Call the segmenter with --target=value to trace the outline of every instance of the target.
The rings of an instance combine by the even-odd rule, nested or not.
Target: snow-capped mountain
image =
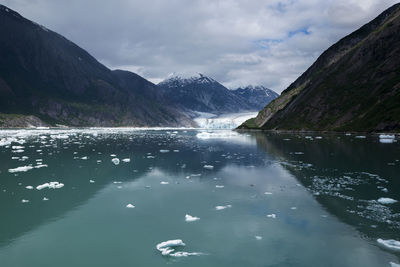
[[[251,85],[231,91],[235,94],[246,99],[249,104],[255,107],[260,110],[273,100],[279,96],[276,92],[270,89],[263,86],[256,86]]]
[[[178,107],[191,111],[207,112],[216,114],[233,113],[247,111],[254,111],[260,108],[252,105],[243,97],[234,93],[215,80],[202,74],[198,74],[194,76],[187,77],[176,75],[170,77],[158,84],[159,87],[162,92],[165,99],[173,103]]]

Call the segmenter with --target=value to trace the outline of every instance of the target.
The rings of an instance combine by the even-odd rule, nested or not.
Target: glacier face
[[[225,114],[218,116],[213,114],[207,113],[199,113],[199,117],[195,118],[194,120],[200,128],[209,129],[233,129],[237,127],[247,120],[254,117],[259,113],[256,112],[247,112],[243,113],[237,113]]]

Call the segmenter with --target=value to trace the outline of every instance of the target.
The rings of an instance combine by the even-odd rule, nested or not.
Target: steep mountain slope
[[[162,90],[164,97],[178,106],[189,111],[194,111],[207,112],[219,114],[226,113],[232,113],[253,110],[256,108],[251,105],[242,97],[237,95],[213,79],[198,73],[199,75],[187,78],[183,78],[179,76],[173,76],[158,84],[159,88]]]
[[[341,40],[324,52],[310,68],[293,83],[276,99],[264,108],[257,117],[246,122],[239,128],[252,128],[294,130],[330,130],[339,131],[343,130],[360,131],[400,131],[400,4],[396,4],[385,11],[375,19]]]
[[[276,92],[263,86],[254,86],[250,85],[248,86],[243,88],[239,88],[235,90],[231,91],[236,95],[246,99],[249,104],[258,110],[262,109],[264,107],[273,100],[279,96]]]
[[[24,18],[16,12],[4,6],[0,5],[0,113],[34,115],[47,123],[80,126],[170,126],[187,125],[192,122],[180,111],[174,108],[162,98],[158,89],[155,85],[135,74],[121,71],[111,71],[82,49],[60,35]]]

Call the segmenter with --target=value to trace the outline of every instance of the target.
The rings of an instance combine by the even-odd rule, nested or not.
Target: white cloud
[[[0,2],[19,12],[23,15],[65,36],[85,49],[110,68],[122,68],[133,71],[154,82],[158,82],[173,72],[184,73],[204,73],[231,87],[249,84],[262,84],[279,92],[283,90],[311,65],[318,56],[333,43],[366,23],[397,1],[395,0],[232,0],[149,0],[145,1],[133,0],[115,0],[111,1],[91,0],[0,0]]]

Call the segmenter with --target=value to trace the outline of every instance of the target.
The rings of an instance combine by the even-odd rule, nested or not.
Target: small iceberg
[[[204,169],[213,170],[214,168],[214,166],[210,165],[204,165],[203,167]]]
[[[215,209],[218,210],[223,210],[227,208],[231,208],[233,206],[229,205],[224,205],[226,206],[216,206]]]
[[[188,214],[186,214],[185,217],[185,221],[188,222],[192,222],[200,220],[200,218],[198,217],[192,216]]]
[[[50,183],[45,183],[41,185],[39,185],[35,188],[38,190],[41,190],[46,188],[53,189],[58,189],[64,187],[64,184],[63,183],[55,182],[48,182]]]
[[[31,190],[33,189],[33,186],[27,186],[24,188]]]
[[[380,143],[391,143],[395,142],[395,135],[381,134],[380,136],[379,134],[379,139]]]
[[[168,185],[169,183],[170,182],[162,181],[159,183],[163,185]]]
[[[386,248],[397,251],[400,251],[400,241],[395,240],[391,239],[385,240],[379,238],[377,241],[378,243]]]
[[[22,166],[20,167],[15,168],[11,169],[8,169],[8,172],[12,173],[21,172],[26,172],[34,168],[31,166]]]
[[[170,240],[163,242],[160,243],[156,245],[157,250],[164,256],[179,257],[185,257],[189,256],[202,255],[202,253],[194,252],[184,252],[176,251],[175,253],[175,248],[179,247],[183,247],[187,245],[182,241],[183,240],[177,239],[175,240]]]
[[[377,200],[380,204],[392,204],[398,202],[397,200],[390,198],[388,198],[382,197]]]
[[[224,185],[217,185],[214,187],[219,188],[224,188]]]
[[[134,208],[136,207],[132,204],[128,204],[127,203],[126,208]]]
[[[160,153],[166,153],[170,152],[170,150],[164,149],[160,150],[159,149]]]
[[[260,236],[255,236],[256,240],[262,240],[262,237]]]
[[[268,214],[267,217],[269,218],[271,218],[275,219],[276,218],[276,214]]]
[[[128,163],[131,161],[130,158],[129,158],[122,159],[123,162]]]
[[[114,158],[111,160],[112,162],[113,163],[116,165],[118,165],[120,162],[119,158]]]
[[[23,199],[20,201],[23,203],[27,203],[31,201],[24,199]]]

